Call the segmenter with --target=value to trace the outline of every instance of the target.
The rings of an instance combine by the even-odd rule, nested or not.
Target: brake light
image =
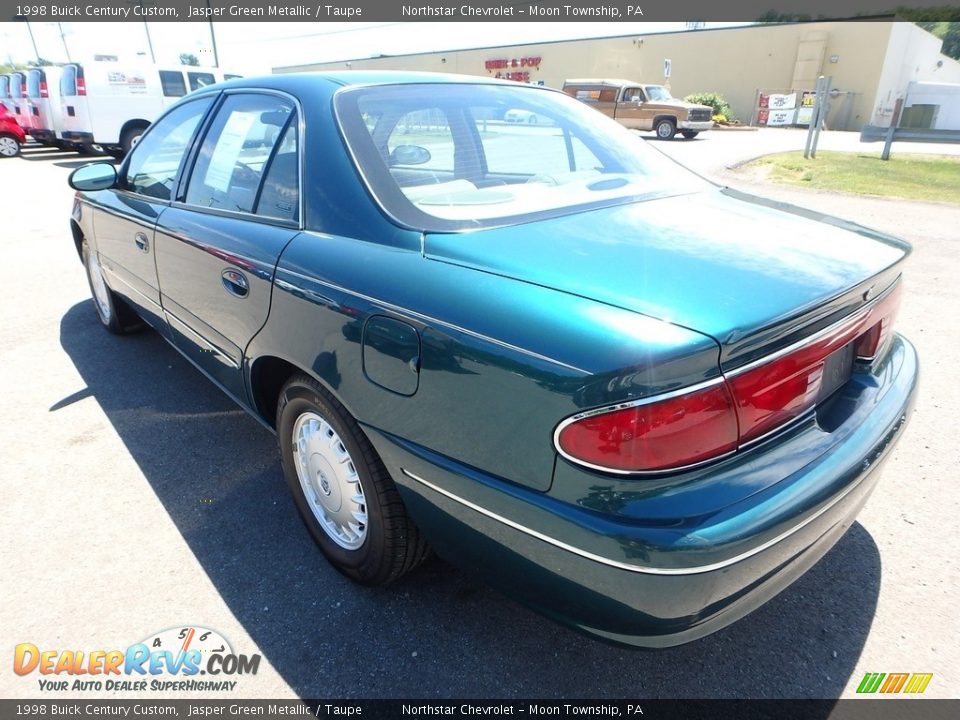
[[[673,395],[651,402],[642,402],[573,417],[559,427],[556,436],[557,447],[566,457],[595,468],[629,472],[673,469],[694,464],[734,451],[738,442],[737,422],[728,388],[721,378],[706,387],[677,395]]]
[[[39,84],[39,94],[41,98],[48,98],[48,89],[46,81],[41,81]]]
[[[580,464],[597,469],[626,473],[674,470],[720,458],[785,425],[812,409],[819,399],[826,361],[833,353],[854,342],[853,353],[859,360],[871,360],[882,352],[899,305],[902,292],[899,282],[886,296],[869,307],[809,338],[801,346],[788,348],[771,357],[732,372],[709,383],[670,394],[583,413],[561,423],[555,434],[555,444],[560,454]]]
[[[86,96],[85,81],[83,77],[78,75],[76,79],[76,92],[78,96]]]

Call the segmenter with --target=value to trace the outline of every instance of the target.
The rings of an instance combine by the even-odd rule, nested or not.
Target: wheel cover
[[[98,312],[104,323],[109,323],[111,318],[111,308],[108,288],[106,286],[98,259],[93,251],[87,252],[87,268],[94,301]]]
[[[658,125],[657,131],[659,136],[664,138],[670,137],[672,129],[671,123],[663,122]]]
[[[18,153],[19,145],[15,139],[10,137],[5,136],[0,138],[0,155],[8,157],[15,157]]]
[[[316,412],[305,412],[296,419],[292,432],[294,463],[303,494],[314,516],[327,535],[339,546],[347,550],[356,550],[362,546],[367,536],[368,520],[365,497],[356,467],[344,443],[329,423]]]

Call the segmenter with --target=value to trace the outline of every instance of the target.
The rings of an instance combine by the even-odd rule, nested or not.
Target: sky
[[[306,63],[354,59],[385,54],[390,55],[555,40],[684,30],[683,22],[645,23],[618,22],[606,23],[485,23],[479,22],[445,23],[430,22],[358,23],[266,23],[234,22],[213,24],[221,68],[244,75],[267,74],[275,67]],[[140,52],[149,59],[147,29],[158,65],[179,64],[180,53],[192,53],[200,59],[202,65],[212,65],[210,24],[199,22],[182,23],[100,22],[69,23],[31,22],[29,26],[41,58],[54,62],[81,61],[96,54],[116,55],[121,59],[135,59]],[[26,22],[0,23],[0,61],[27,62],[36,58]],[[743,23],[706,23],[709,28]]]

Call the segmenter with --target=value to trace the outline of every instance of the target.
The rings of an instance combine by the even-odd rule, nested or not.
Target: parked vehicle
[[[10,79],[9,74],[0,74],[0,105],[4,106],[8,112],[13,113],[13,102],[10,93]]]
[[[27,128],[27,111],[25,80],[25,76],[23,72],[12,72],[7,75],[9,87],[10,105],[8,109],[18,125],[22,128]]]
[[[64,139],[86,150],[102,148],[127,153],[151,122],[167,107],[189,92],[238,76],[216,69],[187,66],[165,69],[150,65],[126,65],[111,61],[97,61],[82,64],[72,63],[64,66],[60,82],[61,107]]]
[[[61,69],[53,65],[29,69],[25,74],[26,82],[26,132],[36,141],[44,145],[60,147],[64,147],[62,136],[63,126],[59,93]]]
[[[575,79],[564,81],[563,91],[632,129],[641,130],[654,130],[660,139],[669,140],[679,131],[685,138],[690,139],[713,127],[712,108],[675,99],[665,87],[628,80]]]
[[[16,156],[20,153],[21,147],[26,141],[26,136],[22,129],[16,121],[14,116],[8,112],[5,106],[0,103],[0,158],[7,158]]]
[[[504,120],[509,123],[517,123],[535,125],[540,123],[542,119],[535,113],[520,109],[510,109],[504,115]]]
[[[70,223],[76,250],[86,270],[100,324],[120,334],[145,321],[277,437],[284,473],[300,515],[323,553],[340,571],[362,584],[387,584],[421,563],[430,546],[551,617],[605,638],[649,647],[682,643],[712,632],[753,610],[806,571],[842,536],[876,484],[879,468],[905,427],[918,378],[913,346],[892,331],[908,244],[850,223],[711,185],[674,164],[621,127],[558,91],[493,80],[410,73],[345,72],[244,79],[192,93],[153,124],[120,167],[98,162],[73,172],[76,197]],[[483,133],[483,123],[513,107],[550,120],[535,133],[505,125]]]

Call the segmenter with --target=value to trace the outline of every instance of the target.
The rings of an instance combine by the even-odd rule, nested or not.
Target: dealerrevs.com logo
[[[40,691],[233,691],[238,683],[237,676],[257,674],[261,658],[259,654],[248,655],[235,653],[230,643],[216,631],[201,626],[189,626],[166,629],[122,650],[72,650],[42,649],[31,643],[22,643],[15,646],[13,668],[18,676],[41,675],[37,679]]]

